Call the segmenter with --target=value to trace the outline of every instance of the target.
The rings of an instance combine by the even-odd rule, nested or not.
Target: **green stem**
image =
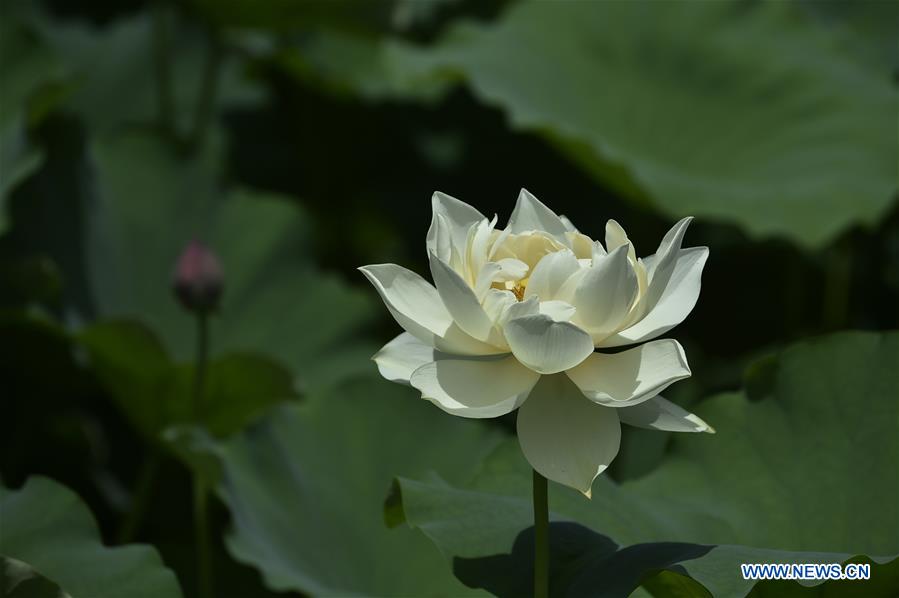
[[[193,489],[194,532],[195,532],[198,591],[198,598],[209,598],[213,597],[212,586],[212,570],[210,540],[208,516],[208,489],[202,475],[194,472]],[[209,332],[207,314],[200,312],[197,316],[197,350],[195,363],[193,407],[195,424],[201,425],[204,417],[204,391],[205,377],[208,358]]]
[[[533,476],[534,537],[535,548],[534,569],[534,598],[548,598],[549,592],[549,546],[548,539],[549,523],[548,500],[548,480],[535,470]]]
[[[152,13],[153,19],[153,41],[154,63],[156,78],[157,102],[158,117],[161,128],[168,135],[174,136],[176,132],[174,120],[174,103],[172,87],[169,20],[166,7],[162,0],[157,0],[153,5]]]
[[[215,107],[219,76],[223,55],[223,48],[221,40],[217,31],[210,28],[207,34],[208,41],[203,73],[197,99],[192,130],[189,142],[190,150],[196,150],[202,145],[208,128],[215,112]]]
[[[126,544],[133,541],[141,526],[147,511],[161,462],[161,456],[157,448],[153,447],[143,463],[133,490],[131,506],[119,529],[118,538],[120,544]]]
[[[204,420],[204,392],[205,378],[208,356],[209,333],[208,326],[208,315],[202,312],[197,314],[197,338],[194,381],[193,388],[193,419],[196,424],[202,424]]]

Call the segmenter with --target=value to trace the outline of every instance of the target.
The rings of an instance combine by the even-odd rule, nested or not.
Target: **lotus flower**
[[[691,374],[682,346],[674,339],[653,340],[683,321],[698,300],[702,270],[708,255],[707,247],[680,248],[691,218],[682,219],[665,235],[654,255],[639,259],[622,226],[610,219],[605,227],[605,245],[588,237],[523,189],[507,227],[502,230],[470,205],[439,192],[433,196],[433,216],[427,236],[427,249],[434,285],[408,269],[390,263],[359,268],[373,284],[396,321],[405,330],[373,356],[381,374],[389,380],[412,385],[422,396],[450,414],[470,418],[493,418],[518,409],[517,430],[522,451],[535,470],[547,478],[589,494],[594,479],[611,463],[619,449],[620,423],[665,431],[713,432],[705,422],[658,395],[663,389]],[[613,353],[607,350],[627,345],[636,345]]]

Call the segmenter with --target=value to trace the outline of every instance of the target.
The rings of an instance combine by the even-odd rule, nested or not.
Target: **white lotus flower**
[[[433,216],[426,240],[434,286],[412,271],[390,263],[359,268],[375,286],[393,317],[406,330],[379,351],[374,358],[382,375],[390,381],[412,384],[425,398],[451,414],[472,418],[498,417],[519,408],[517,427],[522,451],[535,470],[547,478],[590,494],[591,483],[611,462],[619,450],[620,422],[640,427],[672,431],[713,432],[706,423],[658,395],[671,384],[691,375],[682,346],[673,339],[652,340],[680,323],[691,312],[700,292],[701,273],[708,255],[708,248],[680,248],[690,218],[681,219],[664,237],[654,255],[639,259],[622,226],[610,219],[605,228],[605,245],[584,235],[523,189],[508,225],[503,231],[471,206],[439,192],[433,196]],[[594,350],[644,343],[617,353]]]

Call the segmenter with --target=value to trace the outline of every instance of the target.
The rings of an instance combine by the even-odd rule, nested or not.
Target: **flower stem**
[[[118,542],[123,545],[132,542],[140,529],[150,503],[160,465],[162,460],[159,450],[154,446],[142,465],[136,481],[132,495],[132,503],[126,517],[119,528],[118,537]]]
[[[207,487],[201,473],[194,473],[193,484],[193,495],[194,529],[196,548],[198,598],[211,598],[213,594],[212,589],[212,570],[209,534]],[[209,332],[208,327],[208,315],[204,312],[198,312],[197,317],[197,349],[194,374],[193,413],[195,423],[199,425],[204,421],[204,392],[205,376],[208,357]]]
[[[533,479],[534,537],[535,548],[534,559],[534,598],[547,598],[549,594],[549,548],[548,539],[549,523],[548,500],[548,480],[534,469]]]
[[[196,354],[193,387],[193,419],[196,424],[202,424],[204,419],[204,393],[205,377],[208,354],[209,335],[208,326],[208,318],[207,314],[203,312],[199,312],[196,317],[197,325],[197,337]]]

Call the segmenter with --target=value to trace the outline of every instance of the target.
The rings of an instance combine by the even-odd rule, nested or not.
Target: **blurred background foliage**
[[[5,413],[0,434],[2,588],[9,596],[196,596],[191,479],[216,488],[210,507],[216,596],[526,594],[527,481],[508,417],[487,424],[453,419],[377,377],[369,356],[399,331],[354,267],[392,261],[426,273],[424,247],[432,191],[442,190],[504,219],[523,186],[595,237],[609,217],[623,222],[641,255],[648,255],[675,218],[695,215],[687,244],[711,246],[700,304],[676,332],[691,358],[693,377],[669,391],[669,398],[694,409],[720,429],[713,441],[629,430],[609,475],[598,481],[591,504],[557,489],[552,510],[571,524],[554,524],[554,593],[577,595],[895,595],[899,590],[899,473],[897,372],[899,307],[899,203],[897,199],[897,5],[889,0],[478,2],[474,0],[126,0],[2,0],[0,18],[0,359]],[[222,307],[212,319],[204,421],[191,421],[196,325],[172,297],[171,278],[178,253],[195,237],[219,253],[226,278]],[[735,564],[747,560],[851,560],[874,562],[876,584],[738,584]]]

